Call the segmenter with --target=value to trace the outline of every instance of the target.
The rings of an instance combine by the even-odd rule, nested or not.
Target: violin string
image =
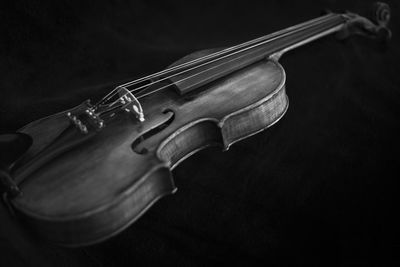
[[[217,61],[222,59],[233,55],[250,49],[264,44],[272,40],[269,39],[264,42],[259,43],[250,47],[237,51],[234,53],[209,61],[205,63],[175,74],[171,76],[167,77],[161,79],[151,83],[152,84],[142,86],[134,89],[135,90],[128,91],[131,93],[138,90],[146,88],[151,85],[164,81],[174,76],[176,76],[187,72],[200,67]],[[238,58],[234,58],[233,60],[226,61],[221,64],[212,67],[200,72],[198,72],[195,74],[182,79],[175,82],[176,83],[183,81],[196,76],[209,70],[212,69],[216,68],[222,65],[237,59]],[[169,84],[167,85],[162,87],[146,93],[136,98],[141,98],[143,97],[157,92],[171,86],[173,84]],[[110,104],[110,106],[112,106],[120,101],[118,100],[117,100]],[[127,94],[130,94],[126,92],[123,96]],[[334,18],[338,18],[337,16]],[[289,33],[285,34],[288,35]],[[317,25],[312,25],[315,26]],[[283,36],[278,36],[281,37]]]
[[[296,27],[296,29],[282,34],[273,38],[270,38],[266,40],[245,48],[212,60],[208,61],[204,63],[174,74],[170,76],[160,79],[149,84],[144,85],[129,91],[129,93],[125,93],[123,96],[138,90],[146,88],[150,86],[161,82],[169,79],[172,77],[177,76],[196,69],[231,56],[236,54],[245,52],[246,51],[265,44],[288,35],[298,32],[309,27],[309,28],[320,25],[329,21],[333,21],[333,18],[338,18],[337,14],[334,16],[326,16],[320,17],[316,23],[312,23],[308,22],[308,24],[303,27]],[[190,78],[194,77],[211,69],[216,68],[222,65],[237,59],[237,58],[229,60],[200,72],[177,81],[175,82],[180,82]],[[146,93],[137,98],[140,98],[149,95],[164,89],[171,86],[169,83],[168,85],[158,88],[152,91]],[[116,100],[108,106],[111,107],[120,101]],[[116,88],[123,88],[123,85],[121,85]],[[313,25],[307,25],[309,24],[315,24]]]
[[[177,70],[183,67],[186,67],[205,60],[224,54],[229,52],[259,42],[264,40],[262,39],[272,38],[276,36],[296,29],[305,26],[309,24],[314,23],[332,16],[335,14],[331,13],[324,16],[293,26],[266,36],[262,36],[244,43],[224,49],[202,57],[171,67],[164,70],[145,77],[140,78],[136,80],[120,85],[118,87],[128,87],[134,84],[136,84],[142,81],[147,80],[158,77],[167,73],[173,71]]]
[[[212,58],[214,58],[223,54],[229,53],[231,51],[256,43],[265,39],[272,38],[282,34],[287,33],[294,30],[308,26],[313,23],[317,23],[322,20],[326,19],[336,14],[332,13],[328,13],[330,14],[313,19],[279,31],[265,36],[260,37],[256,39],[231,47],[216,52],[175,66],[168,68],[164,70],[129,82],[118,86],[103,98],[100,102],[105,102],[114,96],[116,92],[119,88],[128,87],[141,82],[158,77],[165,74],[184,68],[206,60]],[[139,90],[140,89],[135,89],[130,92]],[[97,105],[101,103],[95,104]]]
[[[246,56],[247,54],[243,55],[241,55],[230,60],[222,62],[222,63],[211,67],[201,71],[197,72],[193,75],[188,76],[175,82],[176,83],[178,83],[194,77],[205,72],[209,71],[209,70],[217,68],[227,63],[229,63]],[[173,85],[174,84],[169,84],[158,88],[157,88],[151,91],[145,93],[135,98],[140,99],[151,94],[158,92],[169,87]],[[215,74],[218,75],[218,74],[219,73]],[[139,93],[140,95],[140,92]]]

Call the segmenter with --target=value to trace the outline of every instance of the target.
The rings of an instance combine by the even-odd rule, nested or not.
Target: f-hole
[[[143,134],[136,138],[132,144],[132,147],[133,151],[139,154],[145,154],[149,151],[148,150],[147,148],[142,146],[142,144],[144,141],[157,134],[169,126],[173,121],[175,117],[174,111],[170,109],[166,109],[161,113],[165,114],[169,114],[169,118],[160,124],[153,128],[143,133]]]

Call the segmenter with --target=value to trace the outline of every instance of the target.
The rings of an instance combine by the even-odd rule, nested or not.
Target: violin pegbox
[[[391,32],[387,27],[389,23],[391,15],[390,8],[386,3],[380,2],[376,2],[374,6],[373,18],[371,20],[354,13],[348,12],[342,15],[347,21],[344,25],[342,29],[338,32],[336,36],[340,39],[344,39],[354,34],[366,36],[372,38],[378,39],[382,39],[386,41],[390,40],[391,36]]]

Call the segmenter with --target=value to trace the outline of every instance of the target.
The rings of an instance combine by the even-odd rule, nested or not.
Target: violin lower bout
[[[176,188],[170,171],[186,158],[207,146],[220,145],[226,150],[232,144],[267,128],[279,120],[288,109],[288,101],[285,90],[285,72],[278,62],[266,60],[231,74],[205,87],[191,97],[178,95],[169,90],[143,100],[142,105],[148,116],[145,122],[140,124],[134,121],[129,114],[122,115],[107,123],[105,128],[88,140],[58,156],[52,161],[41,166],[29,165],[33,172],[14,170],[24,193],[11,202],[26,224],[42,237],[56,243],[67,246],[79,246],[97,243],[115,235],[130,225],[136,220],[161,197],[175,192]],[[139,146],[146,149],[144,154],[136,152],[132,144],[146,133],[172,119],[167,110],[173,112],[173,119],[165,129],[140,142]],[[20,132],[32,135],[40,133],[42,122],[26,125]],[[47,125],[53,119],[49,117],[43,125]],[[53,118],[59,120],[60,114]]]

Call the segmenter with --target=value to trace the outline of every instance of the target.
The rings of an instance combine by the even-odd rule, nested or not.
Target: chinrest
[[[1,134],[0,137],[0,188],[1,192],[5,192],[10,196],[14,196],[20,194],[19,190],[17,186],[10,175],[9,170],[12,164],[22,156],[29,148],[32,144],[32,139],[29,135],[22,133],[15,133],[11,134]]]

